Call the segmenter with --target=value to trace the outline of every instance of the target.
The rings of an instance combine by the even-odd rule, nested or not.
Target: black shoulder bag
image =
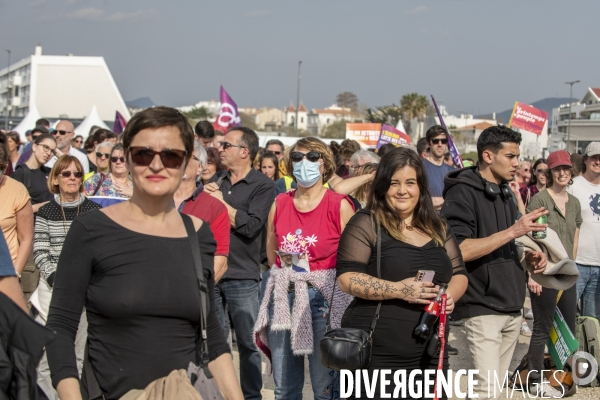
[[[207,318],[209,307],[208,286],[202,268],[201,256],[196,233],[192,219],[187,215],[180,213],[184,223],[190,243],[200,295],[201,316],[200,323],[200,336],[197,348],[197,358],[200,362],[200,366],[191,365],[188,369],[188,376],[195,389],[198,391],[203,399],[223,400],[223,396],[214,381],[208,367],[209,356],[207,338]]]
[[[333,292],[330,304],[330,310],[327,322],[326,332],[320,342],[320,347],[322,362],[325,367],[335,370],[347,369],[351,370],[368,369],[371,363],[372,347],[372,335],[379,317],[382,301],[378,302],[377,308],[369,329],[368,333],[361,329],[355,328],[339,328],[330,330],[330,320],[333,298]],[[378,222],[377,227],[377,277],[381,280],[381,229]]]

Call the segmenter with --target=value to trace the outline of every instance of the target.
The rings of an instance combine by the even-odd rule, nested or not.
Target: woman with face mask
[[[264,293],[255,329],[258,347],[271,357],[275,386],[275,399],[302,398],[304,367],[304,356],[308,355],[310,376],[315,399],[339,398],[339,373],[322,366],[319,342],[324,335],[330,311],[332,326],[338,326],[342,314],[351,299],[338,288],[335,279],[336,253],[341,234],[353,211],[352,203],[343,195],[336,193],[322,186],[335,172],[335,161],[329,148],[317,138],[308,137],[299,140],[290,150],[286,169],[292,172],[298,188],[278,196],[270,211],[267,229],[267,255],[271,269]],[[334,305],[330,310],[330,302]]]

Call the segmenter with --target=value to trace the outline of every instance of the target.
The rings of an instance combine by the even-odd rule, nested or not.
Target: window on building
[[[301,116],[300,123],[303,123],[304,122],[304,118],[302,117]]]

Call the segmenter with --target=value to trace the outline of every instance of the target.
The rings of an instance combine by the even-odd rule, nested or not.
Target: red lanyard
[[[438,328],[438,336],[441,344],[440,348],[440,352],[438,360],[437,374],[443,373],[443,369],[445,346],[446,339],[445,334],[445,330],[447,317],[446,310],[447,298],[447,294],[443,294],[441,298],[441,310]],[[434,400],[438,400],[439,398],[438,388],[437,384],[438,380],[436,374],[436,380],[434,388]]]

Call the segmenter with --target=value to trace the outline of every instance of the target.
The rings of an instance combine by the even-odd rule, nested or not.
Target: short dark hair
[[[93,141],[98,143],[98,144],[103,142],[109,139],[116,138],[117,138],[117,134],[107,129],[101,129],[103,128],[96,130],[93,135]]]
[[[495,154],[503,147],[503,143],[515,143],[520,146],[521,140],[521,134],[503,125],[499,125],[486,128],[481,134],[477,142],[478,161],[483,163],[483,152],[486,150],[490,150]]]
[[[36,121],[35,126],[40,126],[40,125],[45,127],[48,128],[50,127],[50,123],[47,119],[43,118],[41,118]]]
[[[43,140],[50,139],[56,143],[56,139],[49,133],[42,133],[34,140],[34,144],[39,145]]]
[[[215,135],[215,130],[213,126],[210,122],[206,121],[201,121],[196,124],[196,125],[194,129],[195,133],[199,138],[208,139],[213,139]]]
[[[229,129],[228,133],[233,131],[237,131],[242,132],[242,136],[240,140],[240,144],[248,149],[250,157],[250,161],[254,163],[259,147],[259,140],[258,136],[255,131],[249,128],[241,126],[237,126]]]
[[[426,135],[426,139],[427,143],[430,143],[432,139],[442,134],[444,134],[447,138],[447,133],[445,129],[440,125],[435,125],[433,126],[427,130]]]
[[[378,148],[377,155],[381,158],[387,153],[392,150],[396,148],[396,146],[390,143],[385,143],[387,144],[383,144],[379,149]]]
[[[271,145],[279,145],[281,149],[281,151],[285,151],[285,147],[283,143],[280,140],[276,139],[272,139],[268,141],[267,141],[265,145],[265,149],[266,149]]]
[[[423,152],[427,152],[429,148],[429,144],[428,143],[427,138],[423,137],[418,140],[417,143],[416,148],[417,146],[417,152],[419,156],[420,157],[421,157]]]
[[[187,118],[177,110],[173,108],[163,106],[159,106],[146,109],[134,115],[127,124],[122,135],[126,158],[133,138],[142,130],[147,129],[155,129],[170,126],[180,129],[180,136],[184,144],[185,149],[187,152],[186,159],[191,158],[194,146],[194,132]]]

